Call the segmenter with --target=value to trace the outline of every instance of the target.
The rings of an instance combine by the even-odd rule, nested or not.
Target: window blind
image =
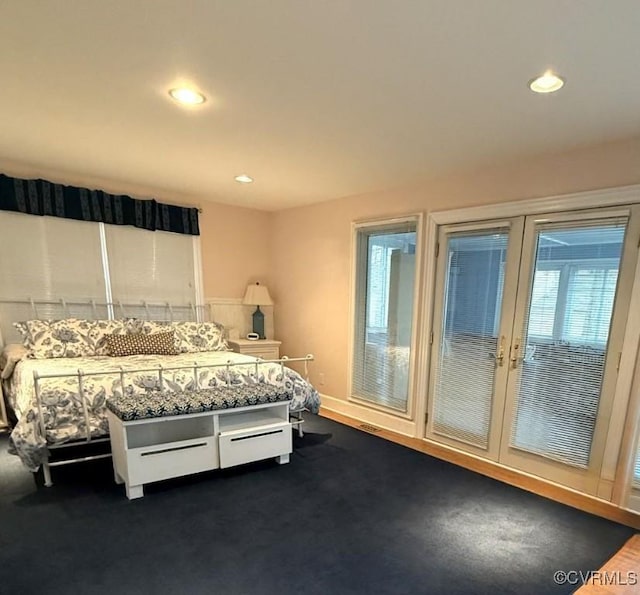
[[[63,297],[69,300],[73,297],[82,296],[84,301],[105,302],[105,282],[102,267],[99,227],[95,224],[48,217],[37,217],[7,212],[0,212],[0,301],[26,301],[31,300],[57,302]],[[17,334],[7,321],[24,320],[35,316],[29,304],[1,303],[0,314],[3,321],[3,334],[6,342],[18,340]],[[62,316],[95,317],[96,313],[90,305],[69,305],[63,310],[59,304],[38,304],[37,315],[42,318],[58,318]],[[100,315],[107,315],[105,306]]]
[[[35,217],[12,213],[0,212],[0,268],[2,279],[0,286],[0,296],[4,299],[22,299],[55,300],[62,296],[83,295],[88,298],[104,301],[105,289],[98,225],[94,224],[47,217]]]
[[[492,230],[488,232],[452,232],[446,238],[446,257],[446,266],[443,291],[444,296],[441,328],[439,332],[439,356],[435,367],[433,429],[435,433],[460,440],[481,448],[487,448],[495,379],[495,361],[493,357],[497,350],[499,325],[504,287],[504,271],[508,238],[508,230]]]
[[[111,293],[114,304],[120,302],[128,305],[124,315],[146,317],[148,313],[153,318],[168,318],[165,306],[160,304],[196,305],[196,289],[193,242],[192,236],[159,231],[153,232],[142,231],[126,226],[105,226],[105,233]],[[180,308],[172,313],[174,319],[191,319],[192,315],[188,308]],[[150,304],[145,307],[142,302]]]
[[[111,313],[106,305],[113,298],[128,306],[114,311],[115,317],[130,316],[160,319],[194,320],[198,317],[194,245],[193,236],[166,232],[154,232],[123,226],[106,226],[100,223],[0,211],[0,330],[5,342],[14,342],[20,339],[10,322],[34,318],[53,319],[65,317],[92,318],[108,318]],[[30,305],[30,300],[36,302],[51,301],[51,304]]]
[[[530,294],[522,344],[523,356],[517,391],[517,412],[511,435],[511,446],[584,469],[588,466],[604,371],[608,340],[620,260],[627,219],[613,220],[578,224],[563,228],[539,226],[532,289]]]

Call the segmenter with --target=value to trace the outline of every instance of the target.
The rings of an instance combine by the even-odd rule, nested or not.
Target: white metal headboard
[[[34,319],[51,320],[70,318],[94,320],[116,318],[138,318],[147,320],[170,321],[210,321],[210,309],[208,305],[185,304],[175,304],[155,302],[124,303],[120,302],[108,303],[89,299],[83,300],[35,300],[31,299],[15,300],[0,299],[0,347],[4,344],[20,342],[21,338],[13,326],[14,322]]]

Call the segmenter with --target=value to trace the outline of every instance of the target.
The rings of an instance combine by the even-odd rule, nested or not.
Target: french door
[[[597,491],[608,428],[640,231],[639,213],[625,208],[523,217],[473,224],[440,227],[426,437],[592,494]]]

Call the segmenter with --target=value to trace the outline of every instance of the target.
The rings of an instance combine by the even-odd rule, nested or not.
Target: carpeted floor
[[[634,533],[632,529],[580,512],[326,419],[309,416],[306,437],[297,440],[290,464],[281,466],[268,462],[146,486],[144,499],[128,502],[123,487],[113,484],[110,460],[54,469],[54,488],[44,488],[6,452],[7,438],[0,438],[0,592],[19,595],[40,594],[298,594],[519,594],[570,593],[575,587],[554,585],[555,570],[596,570]]]

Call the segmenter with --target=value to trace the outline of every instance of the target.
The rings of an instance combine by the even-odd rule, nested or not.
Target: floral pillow
[[[137,332],[136,324],[139,322],[134,319],[120,319],[118,320],[101,320],[91,321],[84,338],[95,356],[106,356],[110,355],[108,344],[108,335],[127,335]]]
[[[175,334],[175,345],[177,353],[192,353],[210,351],[228,351],[229,348],[224,336],[224,328],[221,324],[214,322],[193,322],[189,321],[171,322],[147,321],[142,323],[141,333],[148,334],[160,332],[165,332],[169,329],[173,330]]]
[[[13,326],[23,333],[23,345],[28,349],[28,357],[37,359],[54,358],[69,358],[82,357],[88,355],[89,351],[85,344],[80,338],[79,325],[86,321],[73,319],[51,321],[43,320],[29,320],[22,323],[17,323]]]
[[[32,320],[14,323],[14,327],[23,334],[23,345],[28,349],[28,357],[37,359],[88,357],[108,355],[106,335],[111,334],[126,334],[133,331],[132,321],[128,319],[122,320],[100,320],[65,319],[52,321],[44,320]]]

